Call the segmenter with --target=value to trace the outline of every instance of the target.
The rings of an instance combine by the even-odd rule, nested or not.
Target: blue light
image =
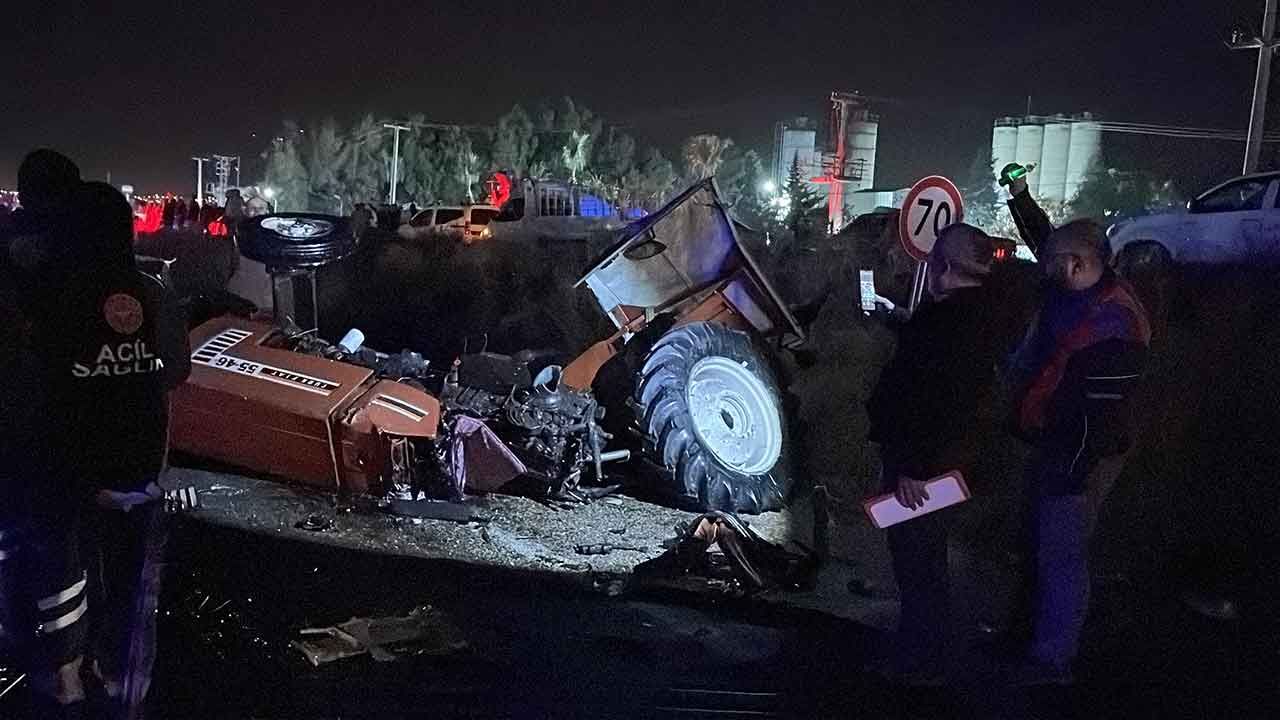
[[[579,195],[579,207],[581,216],[586,217],[609,217],[615,215],[615,209],[600,198],[593,195],[585,194]]]

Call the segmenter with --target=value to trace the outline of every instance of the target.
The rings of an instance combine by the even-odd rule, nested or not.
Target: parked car
[[[486,231],[490,222],[498,215],[499,211],[495,206],[478,204],[461,206],[439,206],[427,208],[417,213],[409,222],[410,234],[417,236],[424,230],[430,233],[435,233],[461,240],[468,244],[479,238],[487,236]]]
[[[1239,177],[1210,188],[1189,202],[1186,211],[1148,216],[1117,223],[1107,230],[1113,253],[1121,270],[1174,263],[1225,264],[1280,263],[1280,208],[1277,204],[1280,187],[1280,171]]]

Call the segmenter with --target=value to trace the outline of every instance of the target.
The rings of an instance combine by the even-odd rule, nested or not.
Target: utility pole
[[[393,160],[392,164],[389,197],[389,203],[393,205],[396,204],[396,195],[398,179],[399,135],[400,131],[409,131],[411,127],[393,124],[384,124],[383,128],[393,129],[394,133],[393,150]]]
[[[197,199],[198,197],[203,204],[204,199],[203,180],[202,169],[203,171],[203,163],[208,161],[208,158],[193,156],[191,159],[196,162],[197,175],[196,190]]]
[[[1277,0],[1266,0],[1262,33],[1260,37],[1244,38],[1240,32],[1236,31],[1227,46],[1233,49],[1258,49],[1258,58],[1250,121],[1248,131],[1246,153],[1243,169],[1244,175],[1256,172],[1265,122],[1265,109],[1273,51],[1279,44],[1275,39]]]

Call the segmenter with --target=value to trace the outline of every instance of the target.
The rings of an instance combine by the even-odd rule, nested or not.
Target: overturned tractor
[[[242,230],[241,253],[265,265],[272,278],[273,318],[221,315],[197,326],[191,331],[193,373],[175,395],[173,445],[188,454],[340,493],[404,500],[490,490],[513,481],[552,497],[583,498],[609,487],[604,464],[631,459],[651,491],[682,507],[759,512],[781,508],[791,486],[787,421],[770,353],[800,336],[800,329],[739,240],[712,179],[695,184],[661,210],[616,232],[608,249],[577,284],[588,287],[617,330],[562,367],[535,353],[462,352],[451,366],[437,369],[415,352],[388,355],[366,348],[357,330],[335,344],[317,337],[315,269],[344,259],[358,244],[345,218],[285,213],[257,218]]]

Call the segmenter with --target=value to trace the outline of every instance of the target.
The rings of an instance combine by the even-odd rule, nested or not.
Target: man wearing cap
[[[997,425],[979,417],[979,409],[996,384],[998,358],[1009,345],[1014,322],[1006,303],[1000,302],[992,275],[995,242],[978,228],[958,223],[943,230],[928,258],[927,300],[901,329],[894,358],[884,370],[867,406],[871,422],[870,439],[881,446],[883,490],[894,493],[902,506],[918,509],[929,496],[924,481],[956,469],[968,476],[983,440]],[[901,599],[899,631],[886,672],[897,680],[928,685],[942,681],[950,625],[948,619],[947,531],[953,507],[889,527],[888,538]]]
[[[1070,667],[1076,656],[1088,605],[1087,546],[1099,510],[1135,437],[1130,401],[1143,372],[1151,333],[1147,315],[1134,290],[1108,266],[1108,243],[1102,228],[1090,220],[1077,220],[1047,232],[1041,247],[1032,246],[1049,282],[1044,301],[1009,366],[1014,390],[1014,431],[1034,446],[1034,456],[1027,474],[1028,496],[1026,574],[1031,629],[1024,678],[1029,682],[1071,682]]]

